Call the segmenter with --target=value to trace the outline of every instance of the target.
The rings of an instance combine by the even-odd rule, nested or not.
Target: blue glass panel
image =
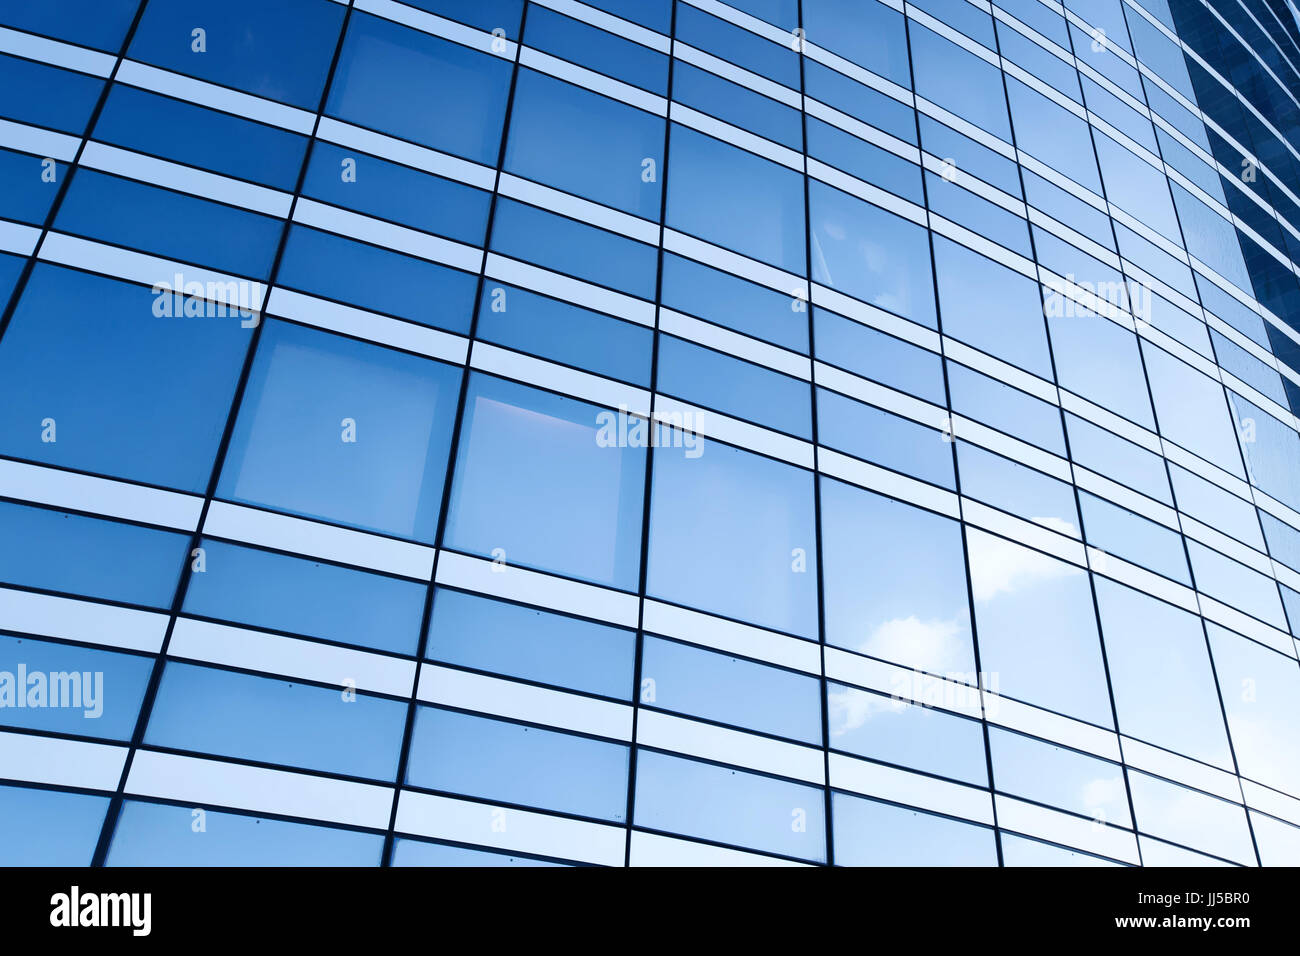
[[[1191,586],[1181,539],[1176,532],[1086,492],[1080,491],[1079,500],[1087,541],[1095,547]]]
[[[900,85],[911,86],[904,24],[902,15],[881,3],[860,3],[855,0],[804,0],[802,7],[803,23],[808,42],[829,50]]]
[[[0,347],[0,403],[7,411],[0,419],[0,449],[6,454],[198,492],[205,490],[250,336],[237,318],[155,317],[156,299],[149,289],[45,264],[36,265]]]
[[[798,111],[782,103],[711,73],[679,61],[674,65],[673,82],[673,99],[677,102],[795,150],[802,150],[803,136],[802,117]]]
[[[786,44],[772,42],[725,20],[711,15],[693,6],[679,4],[676,11],[675,36],[678,41],[724,58],[745,69],[759,74],[793,89],[799,88],[799,59],[796,55],[793,40]]]
[[[501,803],[519,804],[618,822],[626,818],[626,795],[629,757],[627,747],[565,733],[432,708],[419,709],[412,740],[407,782],[415,786],[467,795]]]
[[[301,135],[122,84],[113,85],[93,131],[97,140],[291,192],[296,184],[308,140]],[[331,148],[327,144],[317,143],[316,152]]]
[[[469,383],[444,542],[447,546],[511,564],[525,565],[628,589],[635,588],[638,575],[646,444],[629,440],[631,424],[624,413],[599,409],[594,405],[476,373]]]
[[[1173,751],[1222,766],[1230,762],[1229,746],[1203,630],[1195,615],[1112,581],[1096,579],[1097,600],[1118,721],[1124,733]]]
[[[497,159],[512,66],[503,56],[486,54],[367,14],[356,13],[351,17],[330,90],[325,112],[332,116],[493,166]],[[438,103],[439,109],[413,109],[411,103]]]
[[[266,866],[319,867],[378,866],[383,845],[384,835],[215,811],[131,801],[124,803],[107,860],[107,866],[218,867]],[[202,813],[202,828],[197,830],[195,813]]]
[[[1132,819],[1129,810],[1124,776],[1120,765],[999,728],[990,728],[989,745],[995,785],[999,791],[1090,817],[1095,823],[1131,827]]]
[[[998,380],[948,360],[947,365],[952,410],[956,413],[1003,431],[1062,456],[1066,454],[1059,409],[1040,399],[1011,387]]]
[[[1294,749],[1278,743],[1290,739],[1295,727],[1300,726],[1300,673],[1290,660],[1259,644],[1210,623],[1207,627],[1215,670],[1220,686],[1236,691],[1223,693],[1223,702],[1236,759],[1242,775],[1292,794],[1300,792],[1300,759]]]
[[[490,198],[488,193],[470,186],[324,142],[316,142],[303,186],[303,194],[330,203],[470,244],[481,245],[484,241]]]
[[[0,53],[0,117],[79,136],[85,131],[103,84],[102,79]]]
[[[828,722],[831,747],[868,758],[947,777],[980,786],[989,785],[982,727],[978,722],[937,709],[831,682],[828,686]],[[971,688],[971,701],[978,696],[978,689]]]
[[[59,230],[147,251],[169,258],[215,268],[227,273],[259,279],[268,277],[282,228],[281,220],[93,171],[81,169],[71,182],[54,223]],[[172,276],[158,276],[169,281]]]
[[[588,5],[601,9],[664,34],[670,32],[672,5],[672,0],[592,0]]]
[[[926,426],[823,389],[818,391],[818,441],[822,444],[951,489],[955,488],[953,459],[950,443],[944,441],[938,427]]]
[[[1044,6],[1037,0],[999,0],[998,6],[1012,14],[1023,23],[1030,26],[1049,39],[1068,49],[1070,44],[1064,18],[1057,12]]]
[[[826,640],[831,644],[933,674],[972,674],[974,666],[960,526],[954,521],[825,477],[821,481],[822,550],[824,559]]]
[[[639,826],[669,831],[815,861],[825,860],[824,800],[821,789],[654,752],[643,750],[638,753],[635,808],[635,823]]]
[[[941,405],[946,403],[943,376],[942,360],[937,354],[821,308],[814,308],[814,319],[817,359]]]
[[[924,203],[919,167],[895,154],[810,116],[807,120],[808,155],[861,179],[880,186],[919,205]]]
[[[805,59],[805,94],[850,116],[868,123],[906,142],[917,144],[916,114],[914,110],[891,97],[811,59]],[[910,80],[904,67],[902,78],[897,81],[902,85],[910,85]],[[864,3],[860,8],[869,9]]]
[[[666,306],[687,313],[804,354],[808,353],[808,331],[806,319],[806,304],[793,295],[786,295],[685,258],[666,252],[663,258],[661,302]]]
[[[981,667],[996,692],[1105,727],[1114,726],[1087,572],[1074,566],[972,528],[967,538]]]
[[[226,498],[419,540],[432,541],[436,528],[459,384],[460,370],[437,362],[275,321],[264,330],[218,490]]]
[[[935,155],[950,161],[959,169],[984,181],[1013,196],[1020,196],[1019,170],[1016,164],[999,153],[980,143],[925,115],[918,115],[923,147]]]
[[[1110,219],[1106,214],[1058,186],[1022,167],[1026,197],[1030,204],[1047,213],[1064,224],[1113,251],[1115,246]],[[1035,234],[1041,231],[1035,228]]]
[[[301,558],[237,546],[213,540],[203,540],[203,571],[190,575],[183,607],[188,613],[412,656],[418,642],[426,592],[425,585]]]
[[[170,606],[188,543],[187,535],[0,501],[0,537],[10,542],[24,542],[24,548],[0,548],[0,581],[134,604],[164,608]]]
[[[1232,420],[1221,384],[1144,340],[1142,350],[1161,434],[1231,473],[1245,477]]]
[[[1260,550],[1264,550],[1264,539],[1259,525],[1257,512],[1250,502],[1230,493],[1219,486],[1184,468],[1171,462],[1168,467],[1174,493],[1179,510],[1219,531],[1237,538]]]
[[[917,93],[1007,142],[1012,139],[1000,71],[971,53],[917,23],[912,23],[909,29],[912,59]]]
[[[1218,599],[1232,608],[1252,615],[1284,631],[1288,628],[1275,580],[1193,540],[1187,540],[1187,548],[1198,590]]]
[[[667,95],[668,59],[661,53],[573,18],[567,17],[539,5],[530,9],[525,40],[527,45],[661,95]],[[441,5],[455,5],[447,0],[440,0]]]
[[[793,672],[647,635],[642,652],[640,704],[818,745],[821,741],[821,712],[818,681],[807,675]]]
[[[816,541],[814,529],[812,475],[807,471],[709,440],[695,457],[678,448],[658,448],[653,471],[647,589],[650,594],[667,600],[810,638],[816,637]]]
[[[1086,75],[1080,78],[1086,104],[1089,110],[1141,147],[1154,153],[1159,149],[1150,120],[1135,110],[1124,101]],[[1106,57],[1111,63],[1118,64],[1116,60],[1111,59],[1109,52]],[[1122,69],[1114,72],[1124,72],[1126,68]],[[1141,93],[1140,86],[1136,92]]]
[[[667,225],[799,275],[804,275],[806,258],[804,237],[803,188],[801,177],[792,170],[685,127],[674,125],[671,132],[672,170],[668,185]],[[756,195],[765,197],[761,203],[753,202]]]
[[[26,260],[19,256],[7,254],[0,254],[0,310],[7,306],[10,297],[21,275]]]
[[[715,409],[733,417],[749,420],[806,439],[811,439],[811,396],[806,382],[749,362],[666,335],[661,335],[659,343],[657,390],[704,407]]]
[[[109,802],[108,796],[87,795],[24,787],[0,786],[0,866],[89,866]]]
[[[1166,178],[1142,159],[1100,132],[1093,137],[1108,200],[1123,209],[1135,218],[1177,243],[1179,230]]]
[[[785,29],[793,29],[798,19],[798,0],[731,0],[730,5]]]
[[[963,494],[976,498],[1065,535],[1077,538],[1079,534],[1073,486],[1021,463],[994,453],[967,442],[957,442],[958,465]]]
[[[1173,504],[1168,478],[1162,459],[1153,453],[1068,412],[1066,418],[1071,454],[1074,461],[1092,471],[1128,485],[1148,496],[1169,505]]]
[[[1259,516],[1268,545],[1270,555],[1294,568],[1300,567],[1300,532],[1272,515],[1261,510]],[[1283,591],[1284,604],[1286,600],[1286,592]],[[1288,605],[1288,616],[1292,615]]]
[[[18,29],[113,53],[119,50],[141,0],[46,0],[40,3],[8,5],[0,14],[0,23]]]
[[[297,225],[291,227],[277,277],[278,285],[447,330],[468,334],[477,288],[477,277],[442,265]]]
[[[1059,846],[1021,837],[1004,831],[1001,836],[1003,865],[1007,867],[1117,867],[1119,863]]]
[[[984,257],[948,239],[935,236],[934,249],[943,331],[997,357],[1050,380],[1052,375],[1041,296],[1037,283],[1005,266]]]
[[[1241,447],[1251,467],[1252,480],[1261,489],[1295,509],[1300,509],[1300,436],[1273,416],[1233,393],[1228,393]]]
[[[340,5],[312,0],[283,0],[272,5],[255,0],[169,0],[148,3],[131,42],[131,58],[313,111],[318,105],[345,12]],[[202,37],[195,37],[194,30],[204,30]]]
[[[521,71],[515,87],[504,170],[651,220],[658,221],[663,160],[664,119],[530,69]]]
[[[963,0],[919,0],[917,7],[949,26],[991,49],[996,48],[993,21],[987,12],[977,8]]]
[[[1078,73],[1070,62],[1064,60],[1002,22],[997,22],[997,33],[1000,53],[1009,61],[1021,67],[1025,72],[1082,105],[1082,94]],[[1012,115],[1019,140],[1021,120],[1016,116],[1016,106],[1012,104]],[[1014,79],[1008,74],[1008,88]],[[1069,49],[1067,41],[1064,48]]]
[[[439,589],[435,595],[426,655],[428,659],[609,697],[631,699],[636,636],[633,632],[540,609],[511,604],[461,592]]]
[[[926,172],[925,177],[930,209],[936,214],[957,223],[1008,249],[1028,258],[1031,254],[1028,227],[1025,220],[980,196],[931,172]]]
[[[481,301],[476,336],[480,339],[537,355],[552,361],[644,386],[649,386],[653,331],[647,327],[623,321],[558,300],[499,283],[489,283]]]
[[[111,652],[0,634],[0,725],[129,742],[134,730],[140,706],[153,665],[150,657]]]
[[[6,193],[0,197],[0,216],[37,226],[42,225],[53,203],[60,184],[68,173],[68,165],[48,159],[0,148],[0,180],[6,184]]]
[[[1131,52],[1127,36],[1126,24],[1128,19],[1124,14],[1119,0],[1071,0],[1065,6],[1078,15],[1095,28],[1101,28],[1105,33],[1107,40]]]
[[[492,32],[500,29],[509,39],[517,39],[524,4],[524,0],[476,0],[471,5],[459,0],[412,0],[409,5]]]
[[[499,199],[495,208],[492,241],[493,250],[546,268],[647,299],[654,299],[657,250],[653,246],[512,200]]]
[[[996,840],[991,829],[835,792],[832,798],[836,864],[844,866],[997,866]]]
[[[918,225],[815,180],[809,180],[813,253],[813,280],[932,328],[936,327],[933,284],[929,246],[926,231]]]
[[[146,744],[279,764],[338,774],[388,780],[395,778],[407,708],[405,703],[344,691],[345,674],[340,675],[338,688],[316,686],[169,661],[164,671],[145,736]],[[265,787],[275,787],[274,779],[268,776]]]

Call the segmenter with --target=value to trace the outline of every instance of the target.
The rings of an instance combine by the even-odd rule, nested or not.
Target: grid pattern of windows
[[[1300,864],[1300,331],[1300,32],[1275,0],[106,0],[0,6],[0,863],[404,865],[1023,865]]]

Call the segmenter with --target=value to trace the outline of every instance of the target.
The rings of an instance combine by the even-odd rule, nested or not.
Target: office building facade
[[[1300,854],[1300,33],[1290,0],[53,0],[0,3],[0,863],[79,865],[1297,865]]]

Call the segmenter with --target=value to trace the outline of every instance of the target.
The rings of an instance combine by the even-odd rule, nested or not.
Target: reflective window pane
[[[666,600],[805,637],[816,637],[816,540],[814,528],[812,475],[807,471],[709,440],[694,458],[684,449],[662,448],[656,450],[651,501],[647,593]]]
[[[474,375],[468,389],[445,539],[448,546],[500,561],[534,567],[628,589],[635,587],[638,570],[646,446],[630,443],[627,430],[637,424],[644,435],[646,424],[620,413],[488,376]]]
[[[264,330],[218,491],[223,497],[409,538],[431,541],[436,530],[460,372],[441,363],[283,323],[271,322]]]

